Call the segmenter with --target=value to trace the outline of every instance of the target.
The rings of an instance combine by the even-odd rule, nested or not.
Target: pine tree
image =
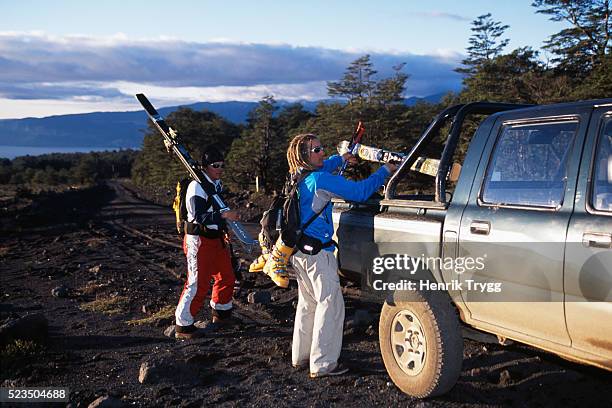
[[[287,144],[283,135],[279,132],[277,119],[273,115],[278,108],[276,102],[272,96],[266,96],[261,100],[256,108],[249,113],[248,126],[239,139],[235,140],[227,157],[228,167],[226,179],[229,181],[228,185],[235,190],[245,190],[255,183],[255,178],[258,177],[260,187],[266,194],[281,188],[287,171],[285,155]]]
[[[80,182],[86,184],[95,182],[99,179],[98,166],[99,162],[97,154],[94,153],[90,154],[82,155],[81,159],[75,169],[75,175]]]
[[[474,74],[480,66],[500,55],[503,49],[509,42],[509,38],[500,39],[504,34],[505,30],[510,27],[494,20],[491,17],[491,12],[477,17],[473,22],[471,30],[473,33],[469,40],[470,45],[467,49],[468,57],[462,61],[464,68],[457,68],[455,71],[465,74],[469,76]]]
[[[259,141],[259,144],[253,144],[253,150],[259,149],[259,154],[255,154],[255,161],[256,171],[261,186],[263,186],[265,192],[269,192],[271,188],[269,176],[269,172],[272,166],[270,166],[271,150],[275,147],[273,144],[277,135],[274,128],[273,119],[274,112],[277,110],[276,102],[272,96],[266,96],[259,102],[259,106],[254,109],[249,115],[249,121],[252,127],[251,139],[255,142]]]
[[[601,60],[584,80],[574,87],[574,93],[571,95],[576,99],[584,99],[609,98],[612,94],[612,55],[607,55]]]
[[[332,97],[342,97],[348,99],[349,104],[355,104],[362,105],[368,102],[372,96],[375,89],[375,84],[374,75],[378,72],[373,69],[373,64],[370,60],[370,55],[366,54],[351,63],[345,72],[343,77],[340,81],[336,82],[331,81],[327,83],[328,94]]]
[[[285,137],[288,143],[297,133],[308,131],[304,127],[307,121],[313,117],[313,114],[305,110],[302,104],[298,103],[294,103],[283,107],[280,111],[277,117],[278,129],[279,134]]]
[[[403,103],[404,99],[404,93],[409,75],[402,71],[406,64],[402,63],[392,67],[394,74],[392,77],[379,80],[376,84],[374,92],[375,101],[380,104],[388,106],[388,105],[399,104]]]
[[[482,100],[501,102],[535,103],[525,81],[527,74],[541,74],[543,70],[543,65],[537,58],[537,52],[526,47],[515,50],[509,54],[501,55],[480,65],[472,75],[464,79],[465,87],[461,94],[461,101],[468,102]]]
[[[186,148],[193,158],[199,161],[203,149],[207,146],[213,144],[225,151],[239,134],[239,127],[228,122],[214,113],[206,111],[199,112],[186,108],[181,108],[166,117],[167,123],[178,132]],[[172,193],[177,181],[188,175],[184,167],[173,154],[167,152],[162,141],[162,137],[157,129],[149,122],[149,126],[143,140],[143,148],[134,163],[132,170],[132,177],[137,184],[161,187],[166,189]]]
[[[610,62],[605,57],[611,55],[612,45],[610,41],[612,30],[610,23],[610,0],[535,0],[531,5],[538,9],[536,13],[548,15],[551,21],[570,23],[571,27],[554,34],[548,39],[544,48],[549,49],[556,57],[551,61],[558,65],[558,69],[578,79],[586,77],[599,63]]]

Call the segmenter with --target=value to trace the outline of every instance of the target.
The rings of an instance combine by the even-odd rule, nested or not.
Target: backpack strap
[[[326,205],[322,207],[319,211],[312,215],[308,220],[300,229],[300,234],[323,212],[331,202],[330,200]],[[295,184],[296,189],[300,182],[304,180],[311,172],[307,171],[299,177]]]
[[[208,197],[207,200],[207,204],[209,204],[209,200],[211,202],[214,210],[219,210],[220,208],[217,202],[213,198],[212,196],[216,194],[220,194],[216,191],[216,186],[212,183],[206,178],[203,178],[200,184],[206,193]]]
[[[302,231],[306,229],[327,207],[331,202],[332,201],[328,201],[328,203],[320,210],[311,216],[311,218],[303,225],[302,230]]]

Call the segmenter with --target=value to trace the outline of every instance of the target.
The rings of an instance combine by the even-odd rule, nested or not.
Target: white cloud
[[[291,101],[324,99],[327,95],[326,90],[326,82],[319,81],[299,84],[278,84],[243,86],[194,87],[166,87],[140,83],[122,82],[114,83],[107,85],[111,88],[117,89],[124,94],[131,95],[142,92],[152,95],[157,95],[157,99],[177,103],[189,103],[202,101],[217,102],[232,100],[237,101],[257,101],[268,95],[273,95],[278,99]]]
[[[100,84],[100,91],[107,90],[111,93],[119,92],[119,97],[104,97],[96,95],[79,95],[59,100],[55,99],[12,99],[0,98],[0,119],[31,117],[41,117],[53,115],[81,113],[104,111],[118,111],[141,110],[140,106],[133,96],[137,93],[145,93],[158,107],[181,105],[204,101],[212,102],[235,101],[257,102],[267,95],[274,95],[276,99],[291,102],[309,100],[319,100],[327,97],[325,82],[316,82],[300,84],[280,84],[245,86],[193,87],[166,87],[147,84],[126,82],[117,82],[108,84]]]
[[[427,12],[415,12],[414,15],[429,18],[444,19],[448,19],[463,22],[467,21],[471,21],[472,19],[466,16],[461,15],[452,13],[436,11],[431,11]]]
[[[64,100],[47,99],[21,100],[0,98],[0,119],[4,119],[34,117],[46,117],[46,116],[106,111],[120,111],[137,110],[132,101],[109,99],[94,102],[90,101]]]
[[[336,50],[317,47],[299,47],[286,44],[260,44],[233,42],[225,39],[205,43],[187,42],[173,38],[133,39],[122,33],[107,37],[94,37],[81,35],[55,36],[40,32],[0,32],[0,98],[7,100],[28,100],[32,105],[36,101],[65,101],[65,106],[81,103],[105,107],[111,103],[118,103],[118,109],[131,98],[135,89],[150,89],[152,94],[166,95],[164,99],[183,102],[237,100],[257,100],[267,94],[272,94],[278,99],[295,100],[325,98],[325,82],[339,79],[350,62],[365,54],[366,50],[356,51]],[[441,50],[432,55],[418,55],[397,51],[383,51],[371,50],[371,59],[381,76],[391,75],[391,66],[406,62],[405,70],[410,76],[407,94],[421,96],[458,88],[461,79],[453,70],[461,59],[458,54]]]

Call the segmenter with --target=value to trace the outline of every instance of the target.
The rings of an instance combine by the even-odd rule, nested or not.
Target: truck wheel
[[[379,324],[379,339],[382,356],[386,370],[397,387],[409,395],[420,398],[432,397],[446,393],[454,386],[460,374],[463,357],[463,341],[456,311],[445,293],[432,292],[422,293],[414,291],[395,292],[383,305]]]

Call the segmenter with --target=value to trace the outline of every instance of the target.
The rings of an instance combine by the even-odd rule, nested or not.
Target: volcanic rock
[[[249,293],[247,299],[249,303],[254,304],[263,304],[265,305],[270,303],[271,301],[271,296],[270,292],[265,290],[260,290],[262,291],[257,291]]]

